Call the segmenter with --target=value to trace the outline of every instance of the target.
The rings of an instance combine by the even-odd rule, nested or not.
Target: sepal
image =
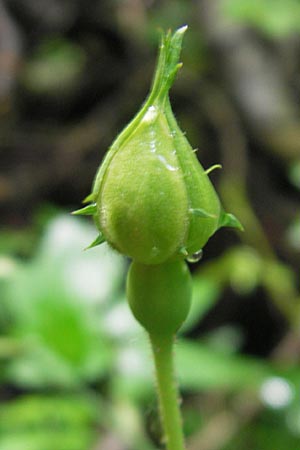
[[[104,236],[100,231],[99,234],[95,240],[88,246],[83,250],[87,250],[95,247],[99,245],[100,245],[106,241],[104,240],[106,240]]]
[[[217,216],[214,214],[212,214],[205,210],[201,208],[191,208],[190,211],[192,214],[198,217],[203,218],[214,218],[214,220]]]
[[[227,213],[224,211],[222,211],[220,217],[219,223],[219,227],[218,228],[226,227],[235,228],[241,231],[244,231],[244,229],[242,225],[238,219],[232,214],[231,213]]]
[[[94,201],[94,195],[95,194],[91,193],[87,196],[86,196],[82,202],[84,204],[86,204]]]
[[[71,214],[74,215],[92,215],[96,214],[97,210],[96,202],[92,204],[88,205],[78,210],[72,212]]]

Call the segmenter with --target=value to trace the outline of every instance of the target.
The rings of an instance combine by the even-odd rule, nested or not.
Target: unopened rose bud
[[[158,63],[151,91],[140,111],[113,143],[97,173],[92,194],[88,197],[93,203],[79,211],[84,214],[92,214],[100,233],[97,243],[106,240],[113,248],[142,264],[160,264],[166,261],[187,258],[200,251],[217,229],[224,225],[239,226],[238,221],[231,215],[226,215],[222,210],[219,199],[206,171],[202,167],[189,143],[177,123],[170,105],[168,93],[177,72],[182,64],[178,63],[182,40],[186,27],[182,27],[172,35],[170,32],[163,36]]]

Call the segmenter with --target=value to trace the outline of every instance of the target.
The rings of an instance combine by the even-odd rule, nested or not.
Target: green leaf
[[[300,5],[298,0],[253,0],[249,1],[241,0],[225,0],[223,9],[225,13],[240,23],[246,24],[256,28],[273,37],[277,37],[286,36],[292,33],[299,32],[300,28]]]
[[[290,182],[299,190],[300,190],[300,160],[296,160],[290,166],[288,174]]]
[[[70,95],[78,86],[80,80],[84,73],[86,65],[86,55],[83,47],[76,44],[70,40],[53,37],[47,39],[43,39],[35,44],[33,54],[26,59],[21,75],[21,82],[26,89],[35,94],[42,95]]]
[[[193,294],[190,312],[180,331],[184,333],[189,330],[197,324],[214,304],[215,304],[219,297],[220,293],[220,288],[214,279],[207,277],[198,277],[193,278]]]
[[[176,361],[176,367],[179,375],[180,383],[184,388],[192,390],[207,389],[226,389],[235,390],[247,388],[258,388],[267,377],[273,375],[272,369],[268,365],[245,356],[234,355],[217,351],[206,345],[181,339],[178,343],[175,355]]]
[[[96,432],[94,424],[100,416],[98,412],[98,406],[92,400],[82,396],[72,395],[59,396],[50,394],[46,396],[38,395],[32,395],[24,396],[13,401],[4,403],[0,408],[0,450],[51,450],[55,449],[74,450],[85,450],[91,446],[96,436]]]
[[[7,381],[26,388],[75,387],[103,378],[110,370],[114,355],[111,343],[103,326],[103,316],[98,308],[117,294],[122,278],[121,258],[116,255],[108,256],[108,249],[91,252],[81,252],[88,235],[91,241],[94,234],[93,227],[85,221],[76,219],[68,215],[59,216],[49,223],[41,243],[36,249],[36,255],[32,260],[19,262],[5,284],[5,289],[1,298],[3,309],[9,318],[10,327],[7,339],[0,340],[0,355],[7,359],[4,374]],[[100,315],[95,315],[95,304]]]
[[[7,366],[6,374],[8,379],[20,386],[28,388],[59,387],[75,387],[83,383],[98,379],[106,375],[111,366],[113,358],[113,352],[107,338],[96,329],[96,324],[91,312],[76,302],[72,303],[67,300],[62,291],[60,297],[41,292],[41,299],[36,299],[29,303],[32,318],[26,317],[15,326],[15,331],[22,343],[24,348]],[[48,281],[48,288],[52,285]]]

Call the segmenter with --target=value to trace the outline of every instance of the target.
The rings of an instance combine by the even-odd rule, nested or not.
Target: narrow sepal
[[[185,257],[189,256],[188,255],[188,252],[186,248],[185,247],[181,247],[179,250],[179,253]]]
[[[170,30],[165,34],[163,34],[160,49],[160,53],[152,88],[148,100],[150,104],[156,100],[163,100],[167,94],[173,83],[177,72],[182,66],[179,60],[182,44],[183,35],[187,29],[187,26],[182,26],[172,35]]]
[[[97,211],[97,207],[95,203],[88,205],[87,206],[80,209],[72,212],[71,214],[74,215],[94,215]]]
[[[194,215],[201,218],[216,218],[216,215],[212,214],[201,208],[193,208],[189,211]]]
[[[90,194],[84,198],[85,199],[81,202],[84,204],[86,204],[92,202],[94,199],[94,194],[92,193]]]
[[[95,240],[88,246],[83,250],[87,250],[97,246],[100,245],[105,242],[106,239],[104,237],[102,233],[99,233],[99,234]]]
[[[244,231],[244,229],[242,225],[238,219],[232,214],[231,213],[227,213],[223,211],[221,214],[219,224],[219,228],[226,227],[236,228],[237,229],[241,231]]]

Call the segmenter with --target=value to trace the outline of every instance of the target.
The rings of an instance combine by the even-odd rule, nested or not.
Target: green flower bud
[[[163,35],[157,67],[151,91],[140,111],[113,143],[97,173],[92,193],[87,200],[93,203],[76,213],[81,214],[92,214],[100,233],[98,238],[92,245],[96,245],[105,240],[115,249],[142,264],[159,264],[171,260],[188,258],[196,252],[200,251],[207,241],[221,225],[238,226],[239,224],[234,217],[223,212],[219,199],[209,179],[208,174],[199,163],[193,150],[177,123],[170,105],[168,93],[177,72],[182,64],[178,63],[183,35],[187,27],[182,27],[173,34],[169,33]]]

